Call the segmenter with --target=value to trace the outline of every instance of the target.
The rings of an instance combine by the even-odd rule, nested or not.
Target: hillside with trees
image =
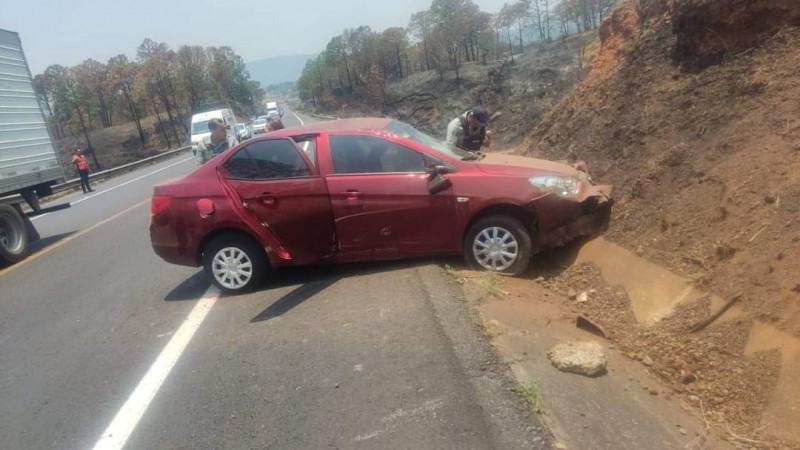
[[[447,117],[475,103],[481,103],[495,111],[509,100],[509,87],[501,84],[510,77],[533,42],[533,50],[543,54],[554,51],[568,52],[556,66],[563,71],[574,65],[581,67],[583,40],[592,39],[603,18],[614,6],[615,0],[521,0],[505,6],[495,14],[483,11],[471,0],[433,0],[429,9],[412,14],[406,27],[395,27],[377,32],[366,25],[347,29],[340,35],[334,36],[316,58],[308,62],[298,83],[298,96],[310,109],[321,112],[335,112],[341,115],[379,113],[404,119],[424,128],[430,123],[431,116],[416,117],[420,111],[437,109],[435,116]],[[498,95],[462,95],[476,84],[491,86]],[[396,86],[409,78],[414,79],[414,88],[397,90]],[[442,100],[464,97],[459,106],[442,105]],[[584,36],[580,45],[569,46],[571,36]],[[435,79],[421,83],[416,79],[435,73]],[[565,73],[555,73],[555,78],[564,78]]]

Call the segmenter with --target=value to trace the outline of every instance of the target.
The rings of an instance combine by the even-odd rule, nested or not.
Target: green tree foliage
[[[243,59],[229,47],[207,47],[183,45],[174,52],[167,44],[145,39],[137,49],[135,62],[122,55],[115,56],[105,63],[89,59],[73,67],[53,65],[34,78],[34,86],[39,100],[48,117],[49,124],[56,137],[78,134],[82,134],[91,152],[91,131],[126,122],[135,123],[140,143],[145,144],[148,135],[142,124],[143,117],[154,114],[159,122],[157,128],[169,146],[182,144],[188,132],[186,115],[226,105],[246,114],[255,114],[266,94],[257,81],[251,80]]]

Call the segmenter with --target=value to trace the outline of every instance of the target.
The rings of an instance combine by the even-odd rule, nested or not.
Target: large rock
[[[606,373],[607,360],[603,346],[599,343],[595,341],[576,341],[572,342],[559,343],[548,352],[548,357],[553,365],[559,370],[566,372],[574,373],[591,377],[601,376]]]

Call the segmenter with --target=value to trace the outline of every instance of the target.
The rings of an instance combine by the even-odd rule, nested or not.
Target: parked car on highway
[[[565,164],[510,155],[471,153],[441,142],[398,120],[371,118],[323,122],[277,131],[248,141],[210,161],[182,179],[155,186],[151,206],[150,238],[155,252],[168,263],[203,267],[213,282],[226,292],[252,290],[268,276],[271,268],[319,263],[394,259],[428,255],[463,254],[470,267],[518,276],[527,268],[532,255],[542,249],[558,246],[579,236],[593,233],[606,222],[610,208],[610,187],[596,185],[585,171]]]

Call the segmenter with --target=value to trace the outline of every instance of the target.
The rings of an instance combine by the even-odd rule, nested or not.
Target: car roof
[[[223,118],[223,112],[227,113],[229,109],[218,109],[220,110],[215,110],[194,114],[192,117],[192,123],[198,122],[207,121],[214,118]]]
[[[271,137],[280,137],[310,134],[362,131],[382,131],[394,120],[387,118],[350,118],[346,119],[310,123],[297,127],[287,128],[271,133]]]

